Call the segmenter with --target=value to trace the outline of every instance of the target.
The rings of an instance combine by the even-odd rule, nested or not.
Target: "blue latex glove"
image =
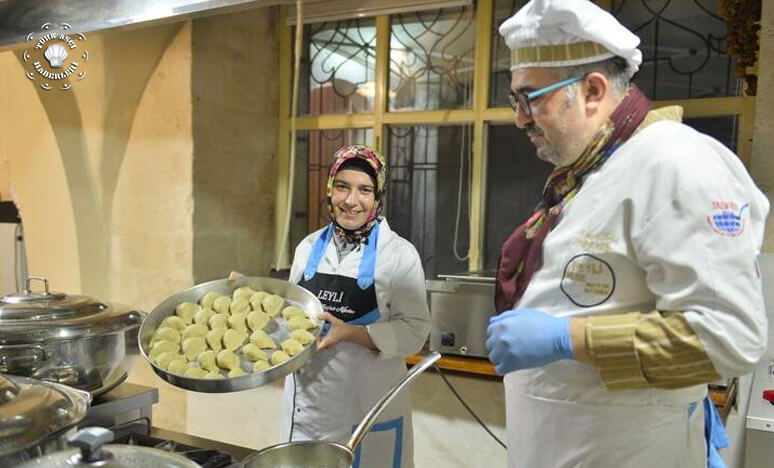
[[[503,375],[513,371],[541,366],[562,359],[574,359],[574,352],[572,346],[569,327],[570,321],[568,317],[559,318],[536,310],[526,308],[507,311],[490,319],[490,324],[487,330],[488,337],[486,344],[490,361],[495,364],[497,373]]]

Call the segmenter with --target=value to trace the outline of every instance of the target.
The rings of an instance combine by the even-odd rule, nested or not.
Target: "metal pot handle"
[[[75,435],[68,437],[68,443],[80,449],[81,451],[81,461],[89,464],[102,461],[110,457],[109,452],[102,452],[102,445],[114,441],[114,433],[107,429],[100,427],[89,427],[78,431]]]
[[[440,352],[435,351],[414,365],[410,371],[388,392],[381,398],[367,414],[354,431],[346,446],[354,452],[357,447],[365,436],[373,426],[377,418],[385,408],[403,388],[413,380],[421,373],[434,364],[441,356]]]
[[[34,280],[42,281],[44,283],[44,287],[45,295],[50,295],[49,283],[47,279],[43,277],[32,276],[27,278],[24,293],[28,295],[32,293],[31,286],[31,281]]]
[[[13,373],[18,369],[27,369],[40,366],[46,359],[46,353],[44,348],[38,345],[25,345],[0,345],[0,372],[9,373]]]

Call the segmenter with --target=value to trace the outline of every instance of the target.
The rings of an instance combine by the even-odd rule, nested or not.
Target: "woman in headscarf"
[[[331,224],[306,237],[296,248],[289,280],[309,290],[319,298],[325,310],[321,318],[330,324],[327,334],[318,342],[318,350],[301,369],[286,378],[283,414],[283,434],[286,440],[322,440],[346,443],[354,429],[374,403],[401,379],[406,370],[404,358],[420,350],[428,336],[430,325],[421,260],[414,246],[391,230],[386,220],[380,215],[386,191],[387,169],[383,157],[368,146],[354,145],[341,148],[335,154],[329,170],[327,200]],[[413,438],[410,400],[407,392],[402,392],[391,402],[356,452],[354,468],[413,468]]]

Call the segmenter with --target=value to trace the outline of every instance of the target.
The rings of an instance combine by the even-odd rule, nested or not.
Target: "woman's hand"
[[[331,324],[326,336],[318,338],[317,345],[318,349],[324,349],[332,346],[341,341],[347,341],[359,344],[371,350],[378,351],[367,331],[366,327],[353,325],[350,325],[327,312],[323,312],[318,318]]]

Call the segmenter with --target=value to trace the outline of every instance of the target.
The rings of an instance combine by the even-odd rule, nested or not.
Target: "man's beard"
[[[558,148],[546,140],[543,131],[533,124],[530,128],[527,129],[527,135],[530,137],[540,137],[543,141],[541,146],[536,146],[537,157],[542,160],[550,163],[557,167],[560,166],[562,160],[562,156]]]

